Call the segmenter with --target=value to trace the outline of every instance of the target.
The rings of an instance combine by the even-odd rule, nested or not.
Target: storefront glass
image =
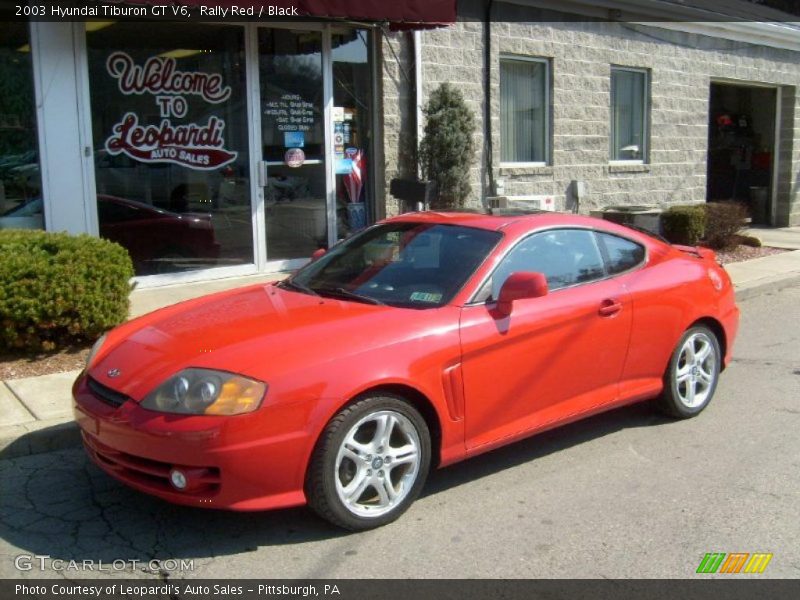
[[[371,197],[368,169],[371,139],[371,75],[368,54],[368,31],[334,28],[331,32],[332,97],[329,121],[326,126],[323,42],[324,32],[277,28],[259,28],[259,56],[262,139],[262,151],[266,166],[265,211],[268,261],[309,257],[314,250],[327,246],[330,234],[334,241],[366,226],[369,220]],[[332,141],[332,153],[325,150],[328,140]],[[335,216],[335,224],[328,223]]]
[[[342,32],[333,31],[332,38],[333,88],[333,133],[336,192],[337,235],[340,239],[366,226],[369,219],[369,208],[372,202],[371,193],[372,186],[368,176],[371,144],[371,100],[372,85],[368,54],[368,32],[364,30],[346,30]]]
[[[0,228],[15,228],[36,229],[43,228],[44,224],[36,122],[36,106],[32,70],[31,50],[28,24],[19,22],[0,22]]]
[[[273,268],[287,268],[286,261],[308,258],[313,252],[366,226],[372,218],[373,184],[370,177],[372,81],[369,54],[370,31],[338,27],[257,27],[257,43],[246,56],[244,41],[248,26],[180,25],[173,23],[148,23],[145,37],[140,23],[87,23],[88,64],[100,235],[118,242],[130,250],[138,275],[165,274],[216,267],[268,262]],[[258,68],[258,85],[247,96],[246,63]],[[263,201],[251,198],[250,171],[263,187]],[[248,107],[260,111],[260,126],[251,131]],[[252,216],[264,214],[255,237]],[[250,157],[248,135],[259,151]]]
[[[98,213],[100,235],[128,248],[139,276],[254,263],[248,141],[244,36],[243,27],[164,23],[110,23],[87,25],[87,38]]]
[[[327,194],[322,46],[322,33],[317,31],[259,28],[259,69],[263,158],[266,164],[265,208],[267,251],[267,260],[280,260],[309,257],[315,249],[327,247]]]

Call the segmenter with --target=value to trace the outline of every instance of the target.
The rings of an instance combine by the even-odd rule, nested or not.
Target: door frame
[[[770,183],[769,216],[767,226],[772,227],[777,227],[777,213],[780,166],[781,125],[782,113],[782,92],[783,88],[780,84],[720,77],[712,77],[709,82],[709,100],[710,102],[711,86],[717,84],[748,88],[770,89],[775,91],[774,124],[774,139],[772,151],[772,159]],[[710,122],[711,115],[707,115]]]
[[[256,267],[259,272],[277,272],[294,270],[302,266],[310,257],[291,259],[271,260],[267,254],[268,246],[266,227],[265,191],[269,167],[263,156],[261,109],[261,89],[258,38],[259,29],[301,29],[307,31],[320,31],[322,38],[323,110],[324,139],[326,172],[326,210],[328,245],[331,245],[330,204],[330,189],[327,170],[330,170],[328,121],[330,114],[328,106],[328,75],[325,62],[326,48],[326,38],[330,49],[330,36],[327,24],[321,23],[307,23],[282,22],[278,23],[249,23],[244,25],[247,43],[245,45],[245,58],[247,66],[247,97],[250,122],[249,130],[250,146],[251,198],[256,200],[253,204],[254,251]]]
[[[334,94],[332,33],[334,29],[343,27],[341,23],[311,23],[281,22],[277,23],[253,23],[245,25],[247,32],[246,56],[248,63],[248,109],[251,116],[250,136],[251,140],[251,172],[258,176],[251,177],[251,192],[258,206],[254,211],[254,227],[264,229],[253,237],[258,240],[256,247],[256,262],[259,271],[271,272],[295,269],[305,264],[309,257],[284,260],[270,260],[267,251],[267,239],[264,202],[265,198],[264,189],[268,172],[268,163],[262,159],[261,92],[259,70],[258,29],[290,29],[321,32],[322,51],[323,101],[324,155],[325,166],[327,242],[328,248],[338,241],[335,151],[333,137],[333,116]],[[372,91],[370,100],[373,124],[377,108],[377,81],[373,78],[371,85]],[[366,24],[344,24],[353,28],[373,30],[369,40],[375,39],[374,28]],[[374,66],[376,57],[371,44],[367,43],[368,58]],[[368,161],[368,181],[374,180],[374,161]],[[370,144],[374,147],[374,130]],[[375,196],[373,192],[371,204],[375,205]],[[375,212],[374,205],[367,209]]]

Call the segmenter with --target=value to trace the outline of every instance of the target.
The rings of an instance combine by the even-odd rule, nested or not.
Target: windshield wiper
[[[314,291],[318,293],[318,295],[327,295],[337,297],[345,298],[370,304],[379,305],[385,305],[385,303],[377,299],[351,291],[341,287],[335,288],[316,288]]]
[[[284,289],[289,289],[297,291],[310,295],[316,296],[320,296],[320,294],[311,288],[293,280],[289,279],[285,279],[275,284]]]

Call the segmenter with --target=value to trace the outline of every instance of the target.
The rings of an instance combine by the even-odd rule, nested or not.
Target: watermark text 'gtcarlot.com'
[[[28,571],[37,570],[41,571],[78,572],[90,571],[97,572],[118,572],[134,570],[147,570],[157,572],[195,571],[194,559],[169,559],[159,560],[117,559],[109,562],[100,560],[86,559],[81,560],[52,558],[48,555],[38,555],[22,554],[14,557],[14,566],[20,571]]]

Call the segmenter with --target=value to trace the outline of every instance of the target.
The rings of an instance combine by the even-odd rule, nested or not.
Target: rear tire
[[[423,486],[429,470],[431,455],[431,440],[426,422],[417,410],[401,397],[387,395],[365,397],[344,408],[329,423],[318,441],[311,460],[306,480],[305,490],[309,505],[321,517],[340,527],[354,531],[372,529],[396,520],[417,498]]]
[[[719,342],[713,331],[702,325],[697,325],[686,331],[677,344],[665,373],[663,391],[657,402],[658,407],[667,415],[682,419],[694,417],[704,410],[711,400],[716,389],[721,369],[721,351]]]

